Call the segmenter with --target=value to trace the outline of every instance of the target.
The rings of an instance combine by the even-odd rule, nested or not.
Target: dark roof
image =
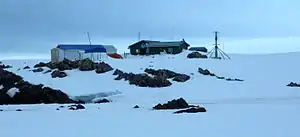
[[[129,48],[138,44],[142,44],[155,42],[159,42],[159,41],[145,40],[141,40],[137,42],[136,42],[128,47]]]
[[[174,41],[172,42],[154,42],[142,45],[143,48],[150,47],[176,47],[181,46],[183,46],[181,45],[188,44],[183,41]]]
[[[205,47],[192,47],[188,49],[191,51],[198,51],[207,52],[207,48]]]
[[[104,48],[104,46],[102,45],[97,45],[81,44],[60,44],[56,46],[58,47],[57,48],[64,50],[82,50],[84,51],[88,49],[95,48]]]
[[[167,42],[157,41],[143,40],[142,40],[133,44],[128,47],[129,48],[138,44],[140,44],[142,48],[151,47],[175,47],[184,45],[191,46],[183,40],[181,41],[173,41]]]

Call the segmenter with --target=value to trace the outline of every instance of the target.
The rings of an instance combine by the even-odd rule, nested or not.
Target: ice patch
[[[91,103],[97,101],[106,97],[118,95],[123,93],[117,90],[116,91],[110,92],[102,92],[94,94],[84,95],[71,97],[73,100],[78,101],[83,101],[87,103]]]
[[[9,95],[12,99],[14,97],[16,93],[20,92],[18,88],[12,87],[14,88],[12,88],[7,91],[7,95]]]

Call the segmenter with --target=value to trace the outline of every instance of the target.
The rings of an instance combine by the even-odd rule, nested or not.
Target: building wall
[[[85,53],[78,51],[80,50],[65,50],[64,53],[64,58],[69,59],[67,60],[72,60],[73,61],[82,59],[82,54],[83,54]]]
[[[55,48],[51,49],[51,62],[58,62],[63,60],[64,58],[64,51],[58,48]]]
[[[151,55],[156,54],[160,54],[162,52],[166,51],[166,53],[171,54],[177,54],[182,52],[185,47],[183,46],[185,45],[179,46],[168,47],[166,44],[166,47],[153,47],[145,48],[141,48],[141,45],[136,45],[131,47],[130,48],[130,54],[133,55],[147,55],[147,54]]]

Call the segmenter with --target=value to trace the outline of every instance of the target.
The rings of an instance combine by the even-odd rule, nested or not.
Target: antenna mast
[[[215,39],[214,47],[210,52],[209,51],[207,55],[211,58],[218,59],[226,59],[226,58],[230,59],[230,57],[223,51],[217,46],[221,44],[218,44],[218,33],[219,33],[218,31],[214,31]],[[214,54],[214,58],[213,56]]]
[[[89,40],[89,44],[92,45],[91,42],[90,36],[89,32],[87,32],[88,40]]]
[[[141,35],[139,31],[138,33],[138,41],[140,41],[140,35]]]

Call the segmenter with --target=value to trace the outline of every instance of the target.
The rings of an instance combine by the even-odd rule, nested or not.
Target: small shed
[[[184,39],[181,41],[164,41],[166,42],[156,41],[142,40],[133,44],[128,47],[130,49],[130,53],[133,55],[148,55],[159,54],[163,52],[167,53],[168,54],[176,54],[181,53],[184,49],[187,50],[190,45],[186,42],[185,43]]]
[[[79,44],[81,45],[75,44],[60,44],[56,46],[58,47],[52,49],[51,52],[51,61],[54,62],[58,62],[64,60],[65,58],[71,60],[78,60],[86,58],[89,58],[94,59],[93,54],[104,53],[108,52],[107,51],[104,45],[97,45]],[[114,52],[112,49],[111,52]],[[108,46],[106,47],[110,47],[112,46]]]
[[[208,52],[207,48],[205,47],[190,47],[189,50],[191,51],[195,51],[206,52],[204,53]]]

